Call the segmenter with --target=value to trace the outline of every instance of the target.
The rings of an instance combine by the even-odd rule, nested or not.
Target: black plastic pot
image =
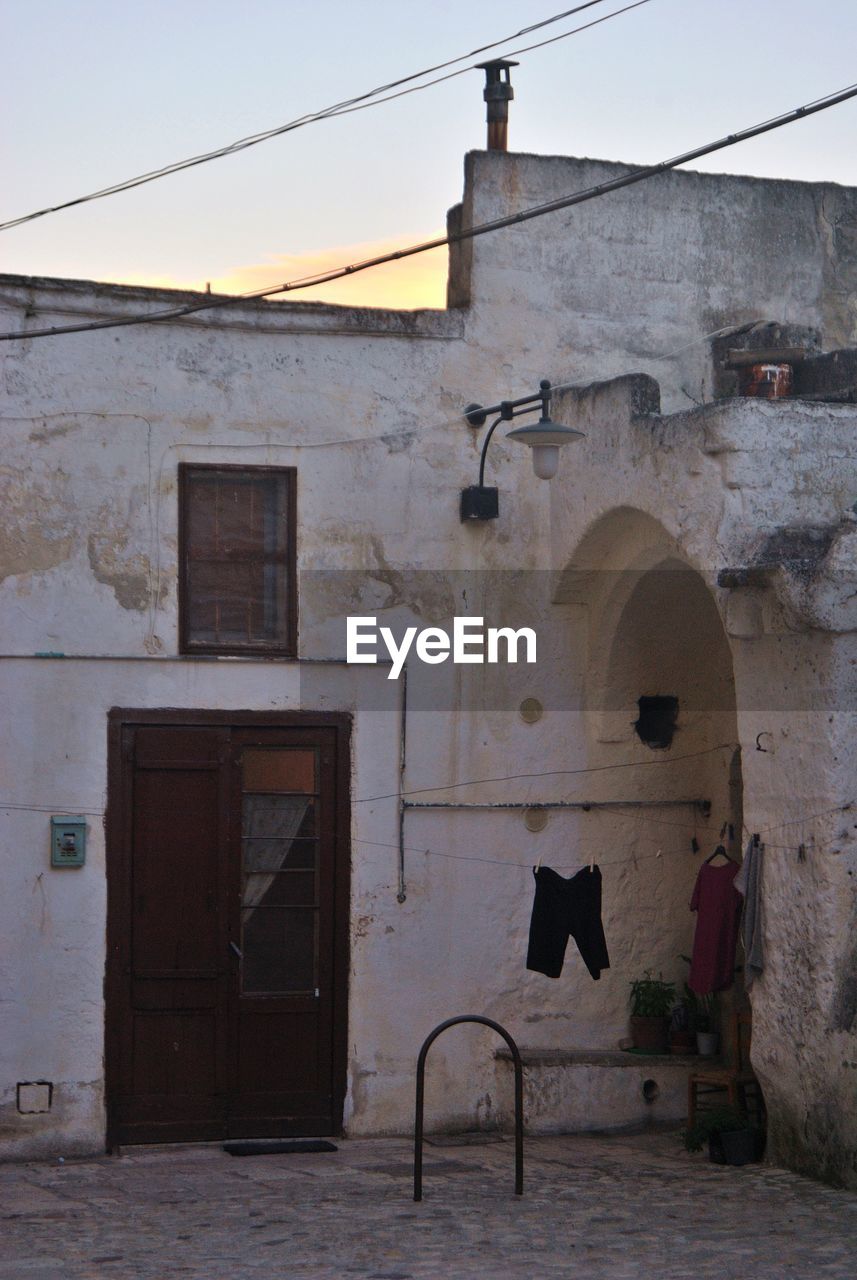
[[[709,1137],[709,1155],[712,1162],[725,1165],[740,1166],[760,1160],[763,1154],[764,1142],[764,1135],[754,1128],[735,1131],[712,1133]]]

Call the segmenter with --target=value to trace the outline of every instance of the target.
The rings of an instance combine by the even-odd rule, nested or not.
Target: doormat
[[[322,1140],[257,1140],[231,1141],[223,1143],[223,1150],[230,1155],[237,1157],[276,1154],[298,1154],[322,1152],[334,1152],[339,1149],[332,1143]]]

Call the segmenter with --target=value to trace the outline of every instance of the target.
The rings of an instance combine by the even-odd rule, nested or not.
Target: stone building
[[[498,1019],[526,1050],[530,1129],[604,1127],[683,1115],[685,1064],[622,1059],[630,982],[648,970],[683,983],[694,927],[688,903],[701,862],[723,835],[735,858],[754,831],[764,843],[764,971],[752,986],[753,1062],[768,1104],[771,1157],[796,1168],[857,1186],[857,1009],[853,737],[857,458],[857,192],[839,187],[678,172],[452,249],[447,311],[403,313],[302,303],[240,303],[170,322],[3,343],[2,679],[3,691],[0,1141],[10,1158],[89,1152],[120,1143],[282,1133],[401,1133],[411,1126],[415,1053],[441,1019],[468,1012]],[[537,662],[433,666],[410,656],[404,681],[389,666],[346,663],[346,617],[450,631],[456,616],[537,632]],[[536,862],[570,873],[597,862],[611,966],[595,984],[571,946],[558,981],[524,968]],[[563,451],[555,480],[536,480],[523,450],[498,430],[486,455],[486,481],[500,492],[497,519],[461,521],[460,490],[476,481],[483,432],[466,424],[464,407],[536,394],[542,377],[558,385],[551,416],[586,436]],[[469,155],[453,228],[472,225],[572,192],[623,170],[600,162],[488,152]],[[456,1027],[432,1048],[427,1097],[430,1124],[488,1127],[510,1111],[509,1069],[486,1032]],[[17,331],[147,313],[184,300],[159,290],[6,275],[0,288],[1,330]],[[739,395],[743,352],[792,368],[793,394],[776,400]],[[678,713],[668,750],[638,733],[642,699],[672,698]]]

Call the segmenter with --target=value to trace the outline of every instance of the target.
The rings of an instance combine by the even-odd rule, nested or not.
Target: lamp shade
[[[534,444],[532,448],[532,462],[535,475],[539,478],[548,480],[554,477],[558,468],[559,454],[559,449],[557,445]]]
[[[558,462],[558,451],[561,446],[586,437],[584,432],[553,422],[550,418],[542,416],[538,422],[519,427],[507,433],[507,437],[532,447],[533,453],[533,465],[535,474],[540,478],[551,479],[556,473]]]

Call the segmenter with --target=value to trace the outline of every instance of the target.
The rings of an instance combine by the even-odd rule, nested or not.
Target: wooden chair
[[[751,1023],[751,1009],[731,1012],[728,1028],[726,1061],[719,1065],[692,1071],[688,1080],[688,1129],[694,1126],[701,1098],[726,1092],[725,1104],[754,1118],[761,1127],[764,1119],[764,1104],[760,1088],[750,1065]]]

